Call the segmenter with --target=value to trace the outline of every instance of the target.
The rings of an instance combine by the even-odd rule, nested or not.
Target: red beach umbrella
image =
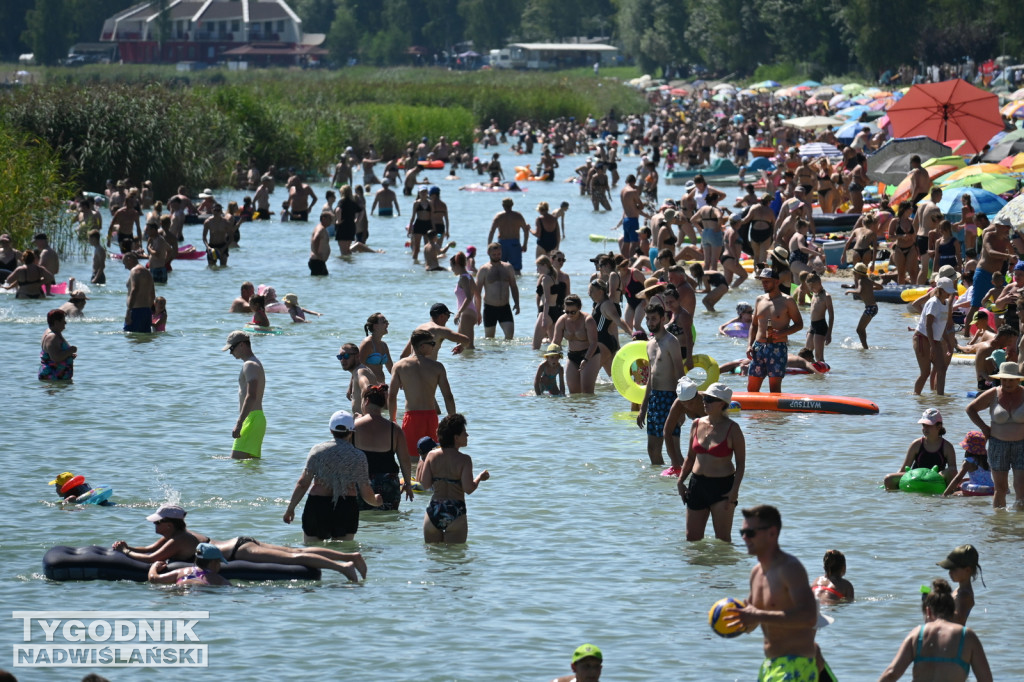
[[[959,153],[973,153],[978,151],[998,132],[1004,127],[999,111],[998,96],[975,87],[960,78],[937,83],[914,85],[902,99],[889,108],[888,115],[893,127],[893,134],[897,137],[924,135],[940,142],[952,139],[964,139],[965,143]]]

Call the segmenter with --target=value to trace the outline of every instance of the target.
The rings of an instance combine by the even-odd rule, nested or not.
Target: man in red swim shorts
[[[396,419],[398,390],[405,390],[406,405],[402,426],[410,455],[415,458],[417,451],[417,442],[424,436],[437,437],[438,415],[435,393],[440,388],[448,415],[456,413],[455,401],[448,382],[444,365],[430,357],[430,352],[436,343],[430,331],[420,329],[412,333],[410,344],[413,354],[403,358],[394,364],[389,392],[389,410],[392,420]]]

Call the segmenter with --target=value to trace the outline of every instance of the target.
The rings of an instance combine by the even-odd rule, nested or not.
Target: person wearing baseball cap
[[[577,647],[573,653],[571,661],[571,667],[573,674],[559,677],[551,682],[598,682],[601,676],[603,661],[603,653],[597,646],[588,643]]]
[[[155,584],[199,585],[224,586],[232,584],[220,574],[221,567],[229,563],[219,548],[209,542],[202,542],[197,545],[194,560],[194,565],[189,567],[171,570],[167,570],[167,563],[163,561],[158,561],[150,565],[148,575],[148,582]]]
[[[930,469],[937,468],[945,480],[947,486],[957,473],[956,455],[953,444],[942,437],[946,434],[942,415],[937,408],[927,408],[917,423],[921,425],[922,437],[914,440],[909,446],[904,459],[897,472],[886,475],[883,482],[886,490],[898,490],[900,481],[907,469]]]
[[[369,477],[368,461],[365,453],[354,446],[355,420],[351,413],[341,410],[333,413],[329,420],[329,429],[334,439],[315,445],[310,451],[283,518],[285,523],[290,524],[294,519],[296,508],[308,491],[309,495],[301,517],[305,544],[329,540],[352,540],[358,530],[359,514],[359,494],[368,505],[379,508],[383,503],[382,496],[374,492]]]
[[[915,394],[920,395],[931,376],[934,368],[934,389],[937,395],[944,395],[946,370],[945,351],[943,342],[949,311],[948,299],[956,293],[956,286],[950,278],[940,277],[937,281],[931,297],[924,305],[916,331],[913,337],[913,346],[920,370],[914,389]],[[973,310],[967,319],[973,316]]]
[[[957,589],[952,593],[956,607],[953,620],[964,626],[975,603],[973,587],[973,581],[978,575],[981,570],[979,562],[979,554],[976,548],[969,543],[955,547],[944,560],[937,562],[937,565],[949,571],[950,581],[958,584]]]
[[[430,333],[435,343],[428,349],[427,356],[432,359],[437,360],[443,340],[448,340],[457,344],[451,349],[451,354],[458,354],[468,347],[472,347],[470,338],[445,326],[453,314],[446,304],[438,302],[432,305],[429,310],[431,320],[418,326],[414,331],[424,331]],[[400,357],[405,358],[415,353],[410,339]]]
[[[234,439],[231,455],[234,459],[260,458],[262,444],[266,431],[266,419],[262,409],[262,401],[266,383],[265,373],[262,364],[252,351],[250,336],[242,331],[233,331],[228,336],[222,351],[230,351],[231,356],[243,361],[243,365],[239,375],[239,414],[232,432]]]
[[[161,506],[152,514],[146,517],[146,521],[154,524],[154,530],[161,538],[154,543],[145,547],[130,546],[123,540],[115,541],[112,545],[113,550],[122,552],[126,557],[147,563],[179,561],[193,561],[197,547],[200,542],[210,542],[209,538],[187,530],[185,519],[187,512],[178,505],[166,504]]]
[[[765,377],[769,378],[770,392],[781,393],[782,379],[785,375],[788,359],[788,336],[801,330],[804,326],[801,314],[794,299],[781,292],[779,276],[773,268],[763,268],[758,275],[765,293],[756,298],[751,324],[747,355],[751,360],[748,376],[747,388],[749,392],[759,392]]]

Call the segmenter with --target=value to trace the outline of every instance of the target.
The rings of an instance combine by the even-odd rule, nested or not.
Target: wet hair
[[[582,309],[582,302],[580,297],[576,294],[570,294],[565,297],[563,304],[563,309],[567,306],[574,306]]]
[[[385,316],[380,312],[376,312],[368,317],[366,324],[364,326],[364,333],[370,335],[372,331],[373,326],[379,322]]]
[[[52,326],[53,322],[59,321],[66,320],[66,315],[65,311],[58,308],[50,310],[47,314],[46,318],[48,326]]]
[[[950,585],[945,579],[937,578],[932,581],[930,590],[926,593],[922,594],[922,610],[931,609],[932,613],[936,616],[947,620],[952,618],[956,609],[955,602]]]
[[[774,527],[781,530],[782,524],[780,512],[774,506],[768,505],[760,505],[747,509],[740,510],[745,519],[756,519],[760,521],[768,527]]]
[[[466,419],[462,414],[457,413],[444,417],[440,422],[437,429],[439,446],[444,447],[455,447],[455,437],[465,432],[466,423]]]
[[[803,359],[813,362],[814,357],[812,349],[808,348],[803,348],[798,351],[797,356]]]
[[[846,569],[846,560],[844,554],[838,550],[833,549],[827,551],[823,558],[823,568],[826,575],[831,575],[841,573]]]
[[[257,308],[266,308],[266,297],[263,295],[254,295],[249,302],[251,308],[255,310]]]
[[[382,408],[386,406],[389,388],[387,384],[376,384],[370,386],[364,390],[362,395],[363,399],[371,404]]]

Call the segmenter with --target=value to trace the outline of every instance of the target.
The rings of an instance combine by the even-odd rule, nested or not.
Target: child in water
[[[841,551],[833,549],[826,552],[823,558],[823,566],[824,574],[816,579],[811,587],[816,597],[820,602],[833,603],[846,600],[853,601],[854,597],[854,589],[851,583],[845,579],[846,567],[845,557]]]
[[[834,323],[834,312],[832,298],[824,288],[820,276],[811,271],[805,271],[800,274],[801,283],[808,288],[811,294],[810,324],[805,347],[813,350],[815,362],[824,362],[824,352],[825,346],[831,343]]]
[[[449,249],[456,246],[456,241],[451,241],[442,247],[443,230],[431,231],[423,248],[423,252],[425,265],[424,266],[427,271],[444,271],[447,269],[439,265],[439,258],[447,253]]]
[[[986,445],[986,439],[983,433],[979,431],[969,431],[960,445],[964,450],[965,456],[960,470],[947,487],[943,494],[945,496],[962,496],[966,493],[977,495],[990,495],[994,493],[994,485],[988,460]]]
[[[721,325],[718,330],[720,334],[727,335],[727,327],[734,324],[740,325],[743,329],[748,331],[752,322],[753,308],[749,303],[740,301],[736,307],[736,317]]]
[[[100,234],[99,230],[94,229],[89,231],[88,236],[89,245],[93,248],[92,271],[92,276],[90,282],[94,284],[105,284],[105,265],[107,257],[107,253],[100,241]]]
[[[251,298],[249,302],[253,315],[250,324],[256,327],[268,328],[271,326],[266,311],[266,300],[264,295],[256,295]]]
[[[871,279],[868,273],[868,267],[862,263],[857,263],[853,269],[854,283],[850,285],[841,284],[841,288],[852,290],[843,293],[847,295],[852,294],[858,296],[865,307],[857,327],[857,333],[864,349],[868,349],[866,329],[871,320],[878,312],[878,308],[875,297],[874,292],[883,288],[881,284]]]
[[[560,346],[552,343],[544,354],[544,361],[538,366],[534,384],[535,394],[539,396],[548,393],[552,395],[564,395],[565,391],[564,384],[564,369],[560,361],[563,356]]]
[[[980,569],[978,550],[969,544],[956,547],[949,553],[945,559],[936,564],[949,571],[950,582],[957,582],[957,588],[953,593],[955,609],[953,621],[965,626],[969,615],[975,604],[975,598],[972,584]]]
[[[286,222],[291,220],[291,215],[289,209],[290,205],[289,201],[283,202],[280,217],[280,222]]]
[[[284,296],[283,301],[291,318],[294,323],[303,323],[308,322],[305,318],[305,314],[311,314],[319,317],[321,314],[317,312],[300,307],[298,303],[297,295],[290,293]]]
[[[166,331],[166,323],[168,317],[166,307],[166,299],[163,297],[156,297],[154,300],[154,308],[152,314],[152,327],[154,332],[162,332]]]
[[[80,497],[90,492],[94,488],[83,479],[78,485],[70,485],[77,477],[71,472],[63,472],[56,477],[50,484],[55,486],[56,493],[61,497],[63,502],[73,503],[78,503]],[[111,506],[114,504],[106,500],[96,503],[102,506]]]

